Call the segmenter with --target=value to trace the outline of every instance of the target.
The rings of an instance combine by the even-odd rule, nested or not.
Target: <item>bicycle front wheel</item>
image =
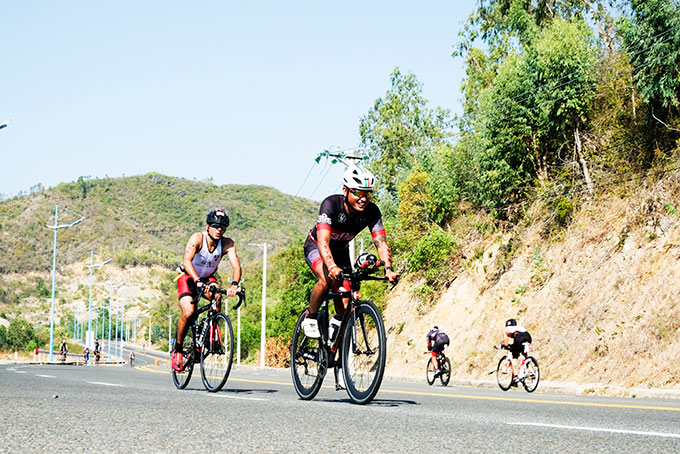
[[[431,356],[427,364],[426,371],[426,378],[428,385],[432,385],[434,383],[435,379],[434,375],[436,371],[436,365],[435,358]]]
[[[192,341],[192,333],[189,329],[184,338],[182,345],[182,350],[184,353],[184,363],[181,371],[176,371],[173,367],[172,374],[173,382],[178,389],[185,389],[189,382],[192,375],[194,364],[194,352],[193,354],[194,345]]]
[[[342,352],[343,362],[343,376],[345,381],[347,393],[352,401],[359,404],[368,404],[378,392],[384,373],[386,357],[386,338],[384,326],[381,314],[375,304],[369,301],[363,301],[355,308],[354,313],[347,325],[344,335]]]
[[[212,320],[208,322],[208,328],[201,351],[201,372],[203,383],[206,389],[211,392],[217,392],[223,387],[227,380],[232,366],[234,345],[234,337],[231,323],[228,317],[222,313],[216,313]]]
[[[448,357],[447,357],[443,359],[442,364],[440,379],[442,386],[447,386],[450,380],[451,372],[451,366],[450,361]]]
[[[526,391],[531,393],[537,388],[539,381],[540,377],[540,373],[538,363],[536,359],[532,357],[528,357],[526,360],[525,367],[526,368],[524,378],[522,381],[524,387]]]
[[[314,398],[321,388],[327,367],[327,353],[325,349],[321,344],[320,339],[307,338],[301,325],[306,316],[307,310],[304,310],[300,315],[296,324],[293,336],[291,348],[291,372],[295,389],[299,397],[304,400],[310,400]]]
[[[511,387],[513,374],[512,366],[511,361],[505,356],[499,360],[496,373],[497,382],[499,386],[503,391],[507,391]]]

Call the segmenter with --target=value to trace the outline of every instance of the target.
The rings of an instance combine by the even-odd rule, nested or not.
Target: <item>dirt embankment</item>
[[[467,247],[471,250],[482,247],[485,252],[480,259],[466,262],[453,282],[436,301],[422,302],[410,294],[406,285],[390,299],[384,315],[388,332],[388,373],[396,375],[423,375],[425,368],[425,336],[430,326],[436,324],[448,333],[452,343],[448,352],[451,357],[454,377],[466,379],[488,379],[501,354],[492,348],[499,342],[503,323],[509,317],[517,318],[532,334],[536,350],[534,354],[541,362],[543,379],[563,382],[588,383],[598,387],[661,388],[680,390],[680,216],[674,207],[679,206],[678,183],[661,182],[651,188],[638,191],[634,197],[623,199],[615,197],[585,202],[568,229],[548,239],[539,224],[520,231],[495,234]],[[507,244],[511,237],[521,245],[514,251],[509,267],[499,273],[498,256],[507,252]]]

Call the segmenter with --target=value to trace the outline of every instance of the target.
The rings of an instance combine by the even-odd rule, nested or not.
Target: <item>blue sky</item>
[[[319,200],[338,189],[342,167],[326,168],[313,162],[315,155],[328,147],[349,148],[359,144],[359,120],[389,88],[389,75],[396,66],[417,76],[431,105],[461,112],[459,87],[464,73],[462,60],[450,56],[463,23],[474,7],[475,1],[380,1],[364,2],[222,2],[132,1],[4,2],[0,16],[0,123],[10,116],[10,126],[0,130],[0,154],[3,160],[0,193],[10,197],[39,183],[47,188],[82,177],[126,176],[155,172],[197,180],[211,178],[215,184],[257,184],[275,187],[283,192]]]

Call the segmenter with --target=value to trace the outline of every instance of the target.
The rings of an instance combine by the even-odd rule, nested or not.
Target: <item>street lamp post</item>
[[[85,267],[90,269],[89,292],[89,302],[88,325],[88,331],[86,337],[86,347],[91,348],[92,344],[92,288],[93,272],[94,268],[103,266],[111,261],[110,259],[98,264],[94,264],[93,261],[94,250],[91,250],[90,259],[90,265]]]
[[[109,306],[108,341],[108,352],[107,354],[108,358],[111,358],[111,325],[112,321],[111,317],[112,305],[113,294],[114,290],[120,287],[126,283],[125,281],[114,285],[112,281],[112,277],[110,277],[109,286],[109,295],[110,293],[109,302]]]
[[[266,316],[266,290],[267,268],[267,243],[260,244],[254,243],[249,243],[250,246],[256,246],[263,249],[263,269],[262,292],[261,324],[261,335],[260,358],[260,367],[264,369],[265,361],[265,338]],[[240,328],[239,330],[239,344],[240,342]]]
[[[168,314],[169,321],[168,328],[168,336],[169,352],[173,351],[172,350],[171,346],[172,332],[171,326],[172,320],[172,314]]]
[[[57,233],[59,229],[71,227],[81,223],[85,216],[82,216],[75,222],[68,224],[58,225],[58,210],[59,206],[55,205],[54,213],[55,221],[53,226],[47,225],[46,223],[45,227],[50,228],[54,230],[53,251],[52,278],[51,304],[50,319],[50,333],[49,356],[48,361],[53,362],[53,352],[54,320],[55,293],[56,279],[56,265],[57,243]]]

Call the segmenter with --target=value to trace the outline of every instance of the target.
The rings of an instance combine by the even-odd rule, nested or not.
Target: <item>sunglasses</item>
[[[370,199],[371,197],[371,192],[367,191],[363,191],[352,189],[350,191],[354,196],[358,198],[362,198],[365,197],[366,199]]]
[[[224,226],[220,224],[209,224],[210,227],[217,229],[225,230],[226,229],[225,226]]]

